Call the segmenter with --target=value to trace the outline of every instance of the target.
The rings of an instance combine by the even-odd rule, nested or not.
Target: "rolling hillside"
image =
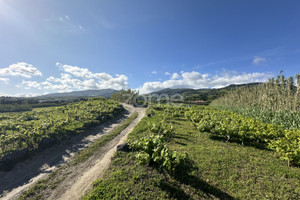
[[[110,98],[112,94],[113,94],[119,91],[112,89],[103,89],[101,90],[93,90],[77,91],[62,93],[53,93],[40,96],[40,97],[47,98],[67,97],[103,97]]]
[[[171,96],[175,94],[178,94],[183,95],[185,101],[189,101],[202,100],[209,102],[223,95],[228,91],[230,90],[238,87],[249,86],[249,87],[261,84],[262,83],[250,83],[246,84],[233,84],[223,88],[213,89],[208,88],[206,89],[193,89],[187,88],[175,89],[171,89],[169,88],[161,90],[148,94],[149,95],[160,95],[165,94]]]

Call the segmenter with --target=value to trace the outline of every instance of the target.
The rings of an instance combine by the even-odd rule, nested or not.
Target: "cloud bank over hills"
[[[180,88],[190,88],[194,89],[209,88],[219,88],[227,86],[233,84],[241,84],[253,82],[263,82],[268,80],[273,75],[269,73],[238,73],[234,71],[225,71],[219,74],[203,74],[199,72],[194,71],[190,72],[185,72],[181,71],[180,73],[174,73],[172,74],[168,72],[164,74],[170,76],[169,80],[162,81],[146,82],[139,89],[140,93],[149,93],[163,89],[168,88],[173,88],[171,89]]]
[[[36,77],[41,77],[42,73],[38,68],[30,64],[23,62],[18,62],[20,63],[13,64],[6,68],[0,69],[0,82],[13,84],[17,87],[26,90],[20,94],[13,94],[16,96],[32,96],[56,92],[65,92],[87,90],[114,89],[119,90],[123,88],[128,88],[129,83],[128,76],[121,74],[110,75],[104,72],[92,72],[87,68],[81,67],[58,63],[56,63],[56,68],[60,73],[59,77],[50,76],[41,81],[33,80]],[[214,74],[203,73],[196,71],[186,72],[182,71],[173,73],[165,72],[164,75],[168,77],[166,80],[158,81],[152,81],[144,82],[143,85],[138,88],[132,88],[138,90],[142,94],[150,93],[156,91],[167,88],[190,88],[194,89],[207,88],[218,88],[227,86],[231,84],[240,84],[252,82],[264,82],[274,75],[267,73],[240,73],[233,71],[229,71],[223,70],[223,72]],[[15,83],[10,80],[11,77],[21,77],[21,83]],[[157,75],[159,72],[153,73],[152,71],[151,75]],[[35,93],[31,91],[35,89]]]
[[[34,82],[34,83],[23,81],[22,85],[26,87],[33,87],[38,88],[40,87],[47,90],[55,90],[61,92],[76,90],[101,89],[109,88],[119,90],[123,88],[128,86],[128,81],[127,83],[128,77],[124,75],[115,74],[117,75],[113,76],[106,73],[94,73],[90,72],[88,68],[81,68],[76,66],[66,65],[60,63],[56,63],[56,64],[61,72],[60,77],[56,77],[50,76],[44,81],[40,83]]]

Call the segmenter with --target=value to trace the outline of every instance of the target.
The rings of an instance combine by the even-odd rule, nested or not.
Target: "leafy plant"
[[[158,133],[156,134],[162,135],[166,138],[165,139],[169,140],[172,136],[173,134],[173,130],[174,128],[172,124],[167,124],[165,120],[163,120],[157,123],[153,123],[149,122],[147,123],[148,129],[149,132]]]
[[[275,140],[270,141],[270,143],[268,145],[269,148],[275,150],[279,155],[281,159],[286,160],[287,160],[288,164],[289,167],[290,165],[290,163],[295,163],[299,165],[300,165],[300,131],[290,130],[285,130],[284,133],[283,137],[281,137]]]
[[[130,148],[131,148],[137,151],[136,158],[139,164],[146,164],[150,165],[155,163],[160,169],[165,169],[169,172],[175,172],[178,166],[187,159],[187,154],[178,153],[178,152],[170,150],[165,144],[164,141],[164,136],[162,135],[157,135],[151,134],[150,136],[141,138],[140,140],[135,140],[137,141],[130,142]]]

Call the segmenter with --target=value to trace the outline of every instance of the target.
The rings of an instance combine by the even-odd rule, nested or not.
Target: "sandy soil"
[[[105,170],[109,166],[111,158],[115,153],[117,145],[122,143],[126,140],[127,136],[138,122],[144,117],[146,108],[136,108],[128,105],[124,105],[127,112],[124,116],[120,116],[120,118],[92,129],[83,134],[76,136],[69,140],[54,146],[38,154],[26,161],[17,165],[14,169],[8,172],[0,172],[0,199],[15,199],[23,192],[39,180],[47,177],[52,172],[56,170],[60,166],[69,161],[75,153],[86,147],[94,141],[112,130],[126,119],[131,114],[136,111],[139,113],[138,117],[125,129],[116,137],[102,148],[86,161],[75,166],[65,168],[63,174],[64,178],[54,190],[45,190],[42,195],[47,199],[80,199],[84,192],[89,189],[93,181],[102,176]]]

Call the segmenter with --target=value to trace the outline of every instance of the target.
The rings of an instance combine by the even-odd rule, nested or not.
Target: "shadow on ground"
[[[216,198],[224,200],[234,200],[234,198],[230,195],[215,186],[210,184],[198,177],[194,175],[190,175],[190,172],[199,170],[195,166],[192,160],[188,159],[187,158],[187,162],[181,164],[176,172],[172,174],[168,173],[175,181],[172,180],[165,175],[165,179],[164,179],[159,183],[159,187],[170,195],[170,197],[180,200],[185,199],[195,199],[191,195],[185,192],[182,188],[188,188],[186,187],[192,188],[196,191],[200,191],[203,193],[194,194],[198,196],[197,199],[205,199],[209,198],[214,199]],[[161,172],[164,173],[166,172]]]
[[[271,150],[267,148],[267,145],[263,143],[259,143],[255,141],[245,140],[243,144],[242,144],[241,140],[236,139],[232,138],[233,139],[228,140],[224,137],[212,134],[212,135],[209,136],[210,139],[217,141],[225,142],[234,143],[244,146],[252,147],[262,150],[271,151]]]

